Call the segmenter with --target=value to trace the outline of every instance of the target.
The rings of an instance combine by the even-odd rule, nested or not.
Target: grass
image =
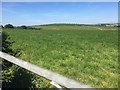
[[[101,27],[105,29],[104,30],[100,30],[95,28],[91,26],[82,27],[80,26],[75,26],[79,29],[78,30],[74,30],[77,29],[73,27],[73,28],[66,26],[54,26],[54,28],[58,28],[60,30],[57,30],[53,29],[53,26],[43,26],[39,27],[44,29],[42,30],[24,30],[20,29],[16,30],[17,29],[10,30],[6,29],[5,31],[11,36],[11,40],[15,42],[12,48],[14,49],[18,48],[22,49],[22,53],[20,57],[22,59],[43,67],[68,77],[84,83],[93,86],[91,87],[104,88],[117,88],[118,86],[118,61],[117,63],[118,57],[118,31],[112,29],[117,29],[115,28],[110,28],[111,30],[109,30],[105,27]]]
[[[116,27],[106,26],[108,27],[104,26],[84,26],[76,25],[72,24],[74,25],[70,24],[50,24],[52,25],[49,25],[45,26],[47,25],[39,26],[33,26],[31,27],[37,28],[41,28],[45,30],[118,30],[118,28]]]

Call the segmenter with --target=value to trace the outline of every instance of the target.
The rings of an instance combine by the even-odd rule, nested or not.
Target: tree
[[[7,24],[3,27],[8,28],[13,28],[15,27],[11,24]]]
[[[27,26],[23,25],[19,28],[26,29],[27,29]]]
[[[3,25],[0,25],[0,28],[4,28]]]

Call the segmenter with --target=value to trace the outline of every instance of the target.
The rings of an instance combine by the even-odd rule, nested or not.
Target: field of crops
[[[2,30],[7,32],[10,36],[12,41],[16,41],[15,42],[12,47],[14,49],[18,48],[21,49],[22,54],[21,54],[20,58],[53,71],[61,74],[68,77],[92,86],[94,87],[105,88],[109,87],[110,88],[114,88],[118,86],[118,82],[117,84],[118,78],[118,61],[117,63],[118,57],[118,33],[117,28],[106,27],[78,26],[63,26],[40,26],[41,30],[27,30],[17,29],[9,30],[11,29]],[[98,29],[101,28],[103,29]]]

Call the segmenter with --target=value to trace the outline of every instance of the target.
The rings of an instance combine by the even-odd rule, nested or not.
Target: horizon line
[[[111,23],[107,22],[105,23],[52,23],[40,24],[31,25],[27,25],[23,24],[23,25],[28,26],[35,26],[44,25],[57,24],[74,24],[83,25],[81,24],[88,25],[93,25],[106,24],[119,24],[119,22],[115,22]],[[3,24],[0,25],[6,26],[4,25],[10,24],[14,26],[23,26],[21,25],[16,25],[9,23],[3,25]]]

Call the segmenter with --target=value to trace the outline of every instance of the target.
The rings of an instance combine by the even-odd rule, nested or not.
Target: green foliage
[[[14,68],[12,68],[13,64],[9,62],[8,62],[5,60],[3,60],[2,63],[2,79],[3,85],[2,83],[3,87],[9,87],[9,83],[10,83],[14,76],[13,75],[14,70],[17,70]],[[16,52],[11,49],[11,44],[12,46],[13,42],[9,41],[10,39],[9,35],[7,33],[3,32],[2,35],[2,51],[15,56],[17,53],[14,53]]]
[[[11,42],[10,39],[9,35],[7,33],[3,32],[2,33],[2,51],[11,55],[15,56],[19,56],[20,54],[20,50],[19,49],[13,50],[11,47],[14,42]],[[7,68],[12,66],[12,64],[4,60],[3,59],[2,68],[5,69],[9,69]]]
[[[43,78],[41,78],[41,77],[26,70],[15,65],[13,65],[9,68],[7,68],[7,70],[2,71],[2,75],[3,85],[2,83],[3,88],[27,88],[31,89],[34,88],[32,89],[37,88],[55,88],[54,86],[50,85],[50,81],[46,80]]]
[[[7,32],[11,35],[11,39],[16,42],[12,47],[14,49],[18,48],[18,47],[22,49],[22,53],[20,57],[24,60],[28,61],[32,63],[43,67],[66,76],[84,83],[98,88],[110,88],[117,87],[118,85],[117,80],[118,82],[118,61],[117,63],[118,55],[118,50],[117,52],[118,46],[118,33],[116,28],[104,27],[100,27],[105,30],[99,30],[98,27],[86,26],[85,27],[81,26],[76,26],[76,28],[72,26],[66,27],[68,26],[53,26],[55,27],[47,26],[43,26],[39,28],[44,29],[39,31],[31,30],[24,30],[20,29],[12,30],[4,30]]]
[[[8,28],[13,28],[15,27],[11,24],[7,24],[3,27]]]
[[[2,87],[5,88],[30,88],[28,89],[37,88],[56,88],[52,86],[49,81],[44,79],[39,76],[37,76],[37,75],[27,71],[27,70],[24,69],[19,67],[20,66],[18,66],[6,61],[7,60],[3,60],[2,65]],[[4,32],[2,34],[2,51],[12,55],[16,57],[17,55],[17,57],[20,56],[20,51],[16,50],[18,49],[13,50],[11,47],[13,44],[14,43],[10,41],[10,38],[8,34]]]
[[[27,26],[23,25],[19,27],[22,29],[27,29]]]
[[[21,25],[23,26],[17,26],[16,29],[20,29],[33,30],[41,30],[41,28],[36,28],[29,26]]]
[[[4,28],[3,25],[0,25],[0,28]]]
[[[39,28],[37,29],[41,28],[43,30],[118,30],[118,28],[117,27],[113,27],[109,26],[108,27],[102,26],[96,26],[92,25],[94,26],[85,25],[81,25],[77,24],[79,25],[72,24],[74,25],[69,24],[65,25],[67,24],[60,24],[54,25],[56,24],[49,24],[51,25],[47,25],[35,26],[31,26],[34,28]]]
[[[11,47],[14,42],[10,41],[10,37],[9,36],[6,32],[2,32],[2,51],[6,53],[10,54],[14,56],[20,56],[16,54],[18,54],[20,50],[19,49],[13,50]]]

